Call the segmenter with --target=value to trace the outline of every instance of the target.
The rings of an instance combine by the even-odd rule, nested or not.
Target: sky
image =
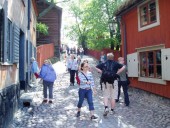
[[[68,44],[69,47],[73,47],[77,46],[77,42],[70,40],[67,36],[66,38],[67,30],[63,28],[65,28],[65,26],[70,26],[70,25],[75,23],[75,18],[69,13],[69,9],[68,4],[64,3],[66,4],[60,3],[56,5],[62,8],[62,20],[61,35],[61,43],[66,44]]]

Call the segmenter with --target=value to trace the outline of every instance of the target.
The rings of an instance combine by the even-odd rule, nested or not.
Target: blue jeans
[[[43,94],[44,98],[47,98],[47,87],[49,90],[49,99],[52,99],[53,97],[53,86],[54,82],[50,82],[46,81],[43,80]]]
[[[127,81],[118,81],[118,101],[120,96],[121,85],[123,87],[124,99],[125,104],[128,106],[130,102],[129,101],[128,88],[128,86]]]
[[[92,95],[92,91],[90,88],[89,90],[83,89],[80,88],[78,93],[79,95],[79,99],[77,107],[80,108],[81,108],[85,97],[86,99],[87,97],[88,106],[89,104],[89,110],[91,110],[89,111],[94,110],[93,100]]]

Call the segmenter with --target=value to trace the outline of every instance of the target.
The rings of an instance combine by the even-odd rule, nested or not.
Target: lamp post
[[[111,49],[114,50],[114,47],[113,36],[115,32],[115,27],[114,23],[115,23],[112,19],[109,23],[110,35],[111,40],[112,38],[111,43]]]

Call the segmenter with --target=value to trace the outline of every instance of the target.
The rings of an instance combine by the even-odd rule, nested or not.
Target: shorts
[[[106,88],[104,83],[102,84],[103,88],[103,97],[106,97],[112,99],[117,99],[118,95],[118,80],[115,80],[114,83],[114,87],[113,89],[113,85],[108,83],[106,83]]]

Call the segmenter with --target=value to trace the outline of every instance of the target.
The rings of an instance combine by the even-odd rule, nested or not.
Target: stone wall
[[[13,118],[14,114],[17,109],[18,105],[18,101],[20,96],[20,90],[19,85],[12,85],[0,91],[0,128],[6,128],[8,127],[10,122]]]

